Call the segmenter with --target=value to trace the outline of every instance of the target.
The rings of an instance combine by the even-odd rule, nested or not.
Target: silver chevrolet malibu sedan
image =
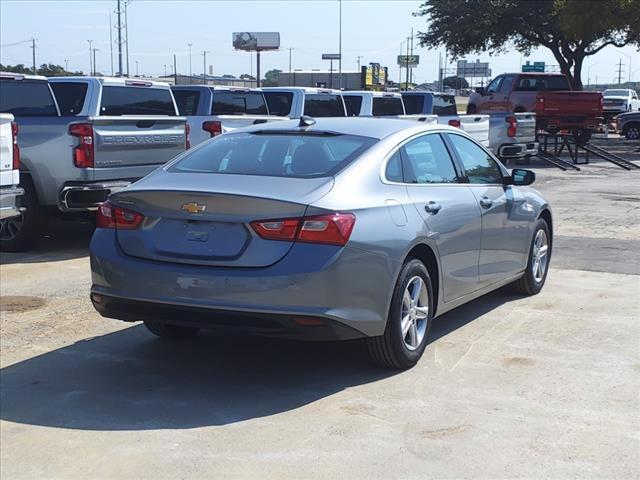
[[[92,302],[101,315],[126,321],[141,321],[158,337],[188,338],[202,328],[312,340],[364,338],[374,359],[392,368],[411,368],[424,352],[433,318],[508,283],[527,296],[538,293],[546,281],[552,246],[552,216],[548,203],[530,186],[535,173],[520,169],[508,170],[489,152],[459,129],[404,120],[371,118],[303,119],[259,125],[214,138],[192,149],[126,189],[112,195],[97,213],[97,228],[91,242]]]

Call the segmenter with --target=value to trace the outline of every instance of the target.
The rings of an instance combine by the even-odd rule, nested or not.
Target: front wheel
[[[544,219],[539,219],[536,225],[530,247],[528,263],[525,271],[522,277],[513,284],[516,292],[526,295],[534,295],[540,292],[544,285],[547,275],[550,261],[552,244],[551,237],[547,223]]]
[[[43,234],[45,218],[42,208],[39,204],[38,199],[33,180],[30,175],[21,173],[21,180],[20,185],[24,190],[24,194],[18,197],[16,201],[18,206],[21,210],[21,214],[17,216],[0,220],[0,250],[11,252],[23,252],[29,250],[36,244]]]
[[[416,259],[411,259],[404,264],[395,286],[384,334],[381,336],[368,338],[367,342],[370,354],[374,360],[390,368],[403,369],[410,368],[416,364],[425,350],[433,316],[433,296],[432,285],[429,273],[424,264]]]
[[[162,338],[175,339],[183,339],[193,337],[199,330],[198,328],[185,326],[172,325],[157,321],[144,321],[145,327],[152,333]]]

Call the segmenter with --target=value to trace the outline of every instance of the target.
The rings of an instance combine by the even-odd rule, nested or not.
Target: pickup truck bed
[[[572,130],[595,130],[603,119],[602,106],[602,95],[598,92],[576,91],[539,91],[536,97],[535,111],[538,122],[538,128],[550,131],[563,129]]]

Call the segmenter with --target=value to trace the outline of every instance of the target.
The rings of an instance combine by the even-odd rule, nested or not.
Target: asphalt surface
[[[416,368],[399,373],[371,366],[360,342],[314,344],[205,334],[192,341],[173,343],[154,338],[142,326],[103,319],[94,312],[87,295],[90,284],[87,253],[89,227],[55,223],[36,252],[0,255],[0,477],[10,479],[57,478],[548,478],[638,478],[640,474],[640,171],[628,172],[598,160],[576,172],[564,172],[536,163],[537,187],[552,202],[555,240],[549,279],[542,293],[525,299],[502,289],[436,319],[425,355]]]

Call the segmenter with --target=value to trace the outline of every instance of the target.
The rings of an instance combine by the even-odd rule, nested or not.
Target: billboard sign
[[[408,65],[410,68],[417,67],[419,64],[419,55],[399,55],[398,54],[397,59],[398,66],[405,67]]]
[[[531,64],[528,60],[525,65],[522,65],[522,72],[541,72],[541,73],[545,72],[545,62],[533,62],[533,64]]]
[[[232,37],[233,47],[237,50],[252,51],[275,50],[279,49],[280,45],[280,36],[279,32],[233,32]]]
[[[457,63],[456,76],[464,78],[485,77],[491,77],[491,70],[488,62],[481,62],[478,60],[475,62],[468,62],[465,60],[459,60]]]
[[[340,54],[335,54],[323,53],[322,56],[322,60],[340,60],[341,57]]]

